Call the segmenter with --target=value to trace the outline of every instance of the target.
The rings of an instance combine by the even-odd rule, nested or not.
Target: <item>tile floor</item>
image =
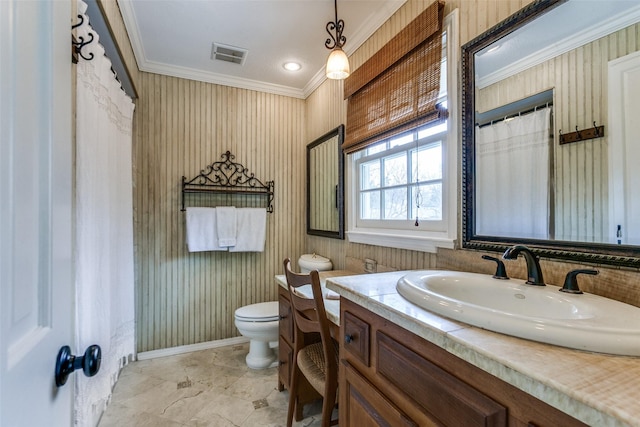
[[[286,426],[288,391],[277,391],[277,369],[255,370],[247,368],[244,358],[248,351],[248,344],[243,344],[130,363],[122,370],[110,403],[100,422],[98,427],[176,427],[180,426],[199,427],[271,427]],[[293,424],[297,427],[320,427],[321,402],[305,406],[304,419]]]

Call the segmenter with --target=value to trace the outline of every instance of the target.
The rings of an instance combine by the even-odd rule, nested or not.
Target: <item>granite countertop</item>
[[[540,343],[492,332],[439,316],[410,303],[398,294],[395,287],[397,282],[407,271],[346,276],[338,274],[324,278],[327,288],[433,343],[453,354],[558,409],[592,426],[640,426],[640,358],[591,353]],[[336,307],[331,306],[332,321],[339,321],[339,304],[337,304],[338,319],[334,319]]]

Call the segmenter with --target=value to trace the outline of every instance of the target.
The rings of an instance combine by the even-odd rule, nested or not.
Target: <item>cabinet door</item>
[[[292,346],[294,342],[294,330],[293,319],[290,302],[284,293],[280,293],[279,298],[279,334]]]
[[[415,427],[419,425],[411,420],[364,378],[347,362],[343,361],[344,385],[340,391],[342,396],[340,400],[340,425],[358,427]]]
[[[287,341],[280,337],[279,342],[279,350],[278,348],[279,357],[278,380],[279,378],[278,386],[278,390],[283,392],[284,388],[288,389],[290,388],[293,351],[287,342]]]

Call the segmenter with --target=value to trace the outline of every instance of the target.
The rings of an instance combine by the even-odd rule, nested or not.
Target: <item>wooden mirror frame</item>
[[[524,244],[530,247],[535,253],[544,258],[569,260],[576,262],[614,265],[627,267],[640,268],[640,246],[564,241],[511,238],[477,235],[475,227],[475,84],[474,55],[491,44],[566,1],[567,0],[536,0],[498,24],[461,47],[462,83],[461,109],[462,129],[462,244],[464,248],[488,251],[502,252],[514,244]]]

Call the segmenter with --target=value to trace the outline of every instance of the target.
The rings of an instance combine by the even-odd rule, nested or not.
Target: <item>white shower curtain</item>
[[[536,111],[476,129],[476,235],[545,239],[549,238],[550,192],[550,148],[552,141],[550,128],[551,118],[551,108],[543,108]]]
[[[81,372],[75,373],[75,426],[96,426],[109,398],[120,369],[135,352],[134,311],[132,176],[131,155],[133,104],[120,87],[111,70],[111,63],[96,39],[90,46],[95,58],[90,61],[80,59],[77,65],[76,149],[76,353],[82,354],[89,345],[98,344],[103,351],[100,372],[92,378],[87,378]],[[78,35],[86,34],[88,20],[85,16],[85,25],[79,29]],[[86,3],[78,2],[78,13],[86,12]]]

